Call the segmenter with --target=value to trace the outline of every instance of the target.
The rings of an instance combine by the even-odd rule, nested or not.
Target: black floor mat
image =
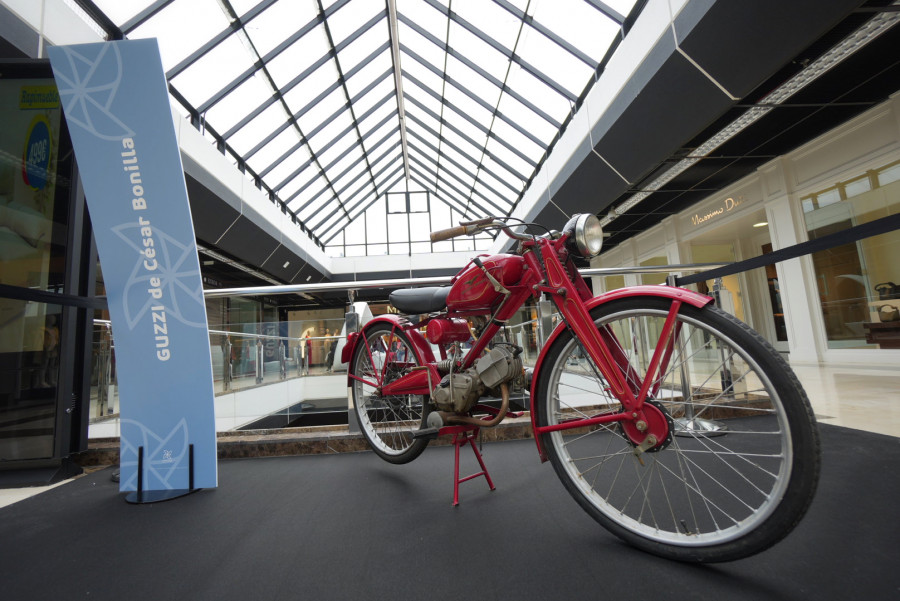
[[[772,549],[748,560],[712,566],[690,566],[660,559],[626,547],[589,518],[565,492],[550,466],[539,464],[533,440],[485,444],[484,458],[498,490],[491,492],[481,477],[461,485],[461,506],[451,508],[453,455],[450,447],[430,448],[410,465],[392,466],[369,453],[220,461],[219,488],[151,505],[128,505],[110,479],[111,469],[99,471],[0,510],[0,561],[4,599],[263,599],[515,599],[519,601],[557,599],[606,599],[777,600],[897,598],[900,593],[898,502],[900,495],[900,439],[822,425],[824,459],[822,480],[810,513],[793,534]],[[467,452],[462,475],[477,470]]]

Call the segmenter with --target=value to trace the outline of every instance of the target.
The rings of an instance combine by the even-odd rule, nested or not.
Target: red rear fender
[[[355,350],[356,345],[365,339],[365,335],[375,326],[381,323],[387,323],[393,326],[398,330],[402,330],[410,342],[419,365],[424,365],[435,361],[433,351],[424,336],[418,330],[412,329],[404,330],[410,323],[404,318],[394,314],[386,314],[377,317],[367,322],[361,332],[348,334],[348,340],[342,351],[342,361],[349,364]],[[348,367],[348,386],[351,382],[349,377],[351,367]]]

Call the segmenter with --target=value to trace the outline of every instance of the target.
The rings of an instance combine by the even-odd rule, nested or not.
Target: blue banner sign
[[[121,421],[120,491],[137,491],[139,475],[145,492],[189,489],[189,447],[193,446],[193,484],[197,489],[217,486],[216,436],[209,337],[198,256],[179,149],[157,42],[151,39],[55,47],[48,50],[83,183],[101,263],[115,342]],[[142,472],[138,473],[138,448],[142,449]]]

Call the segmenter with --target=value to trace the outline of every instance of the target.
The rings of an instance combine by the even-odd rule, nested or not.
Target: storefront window
[[[58,202],[57,188],[68,188],[68,182],[59,182],[57,176],[61,131],[61,112],[58,93],[52,79],[0,79],[0,173],[0,283],[33,289],[63,292],[66,227],[68,204],[64,198]]]
[[[828,348],[900,348],[900,263],[895,259],[900,253],[900,231],[894,231],[812,254]],[[893,214],[900,208],[900,161],[801,199],[809,238],[814,239]]]
[[[59,144],[64,134],[58,93],[52,78],[3,78],[6,73],[0,72],[0,227],[0,284],[23,289],[64,293],[67,226],[71,185],[68,178],[70,156],[60,157],[60,148],[70,149],[69,143]],[[54,452],[63,309],[58,305],[11,298],[0,298],[0,420],[5,426],[0,440],[0,462],[51,458]]]
[[[667,273],[647,273],[645,274],[641,274],[641,284],[646,285],[665,284]],[[640,266],[645,267],[652,267],[668,265],[668,261],[666,256],[655,256],[640,262]]]
[[[0,420],[4,425],[3,434],[0,438],[0,462],[49,458],[53,456],[56,416],[56,394],[60,357],[61,306],[10,299],[0,299],[0,412]]]
[[[732,274],[716,280],[708,280],[697,285],[697,291],[717,297],[717,302],[720,308],[742,320],[745,320],[742,293],[739,274]],[[736,260],[734,245],[730,244],[692,244],[691,249],[692,262],[697,263],[730,263]]]
[[[607,292],[626,287],[625,286],[625,279],[624,275],[615,275],[611,276],[604,276],[604,290]]]

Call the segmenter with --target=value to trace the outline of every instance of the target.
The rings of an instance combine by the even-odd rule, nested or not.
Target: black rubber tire
[[[597,427],[589,432],[574,430],[541,434],[541,443],[569,494],[601,525],[631,545],[669,559],[693,562],[721,562],[743,558],[763,551],[781,540],[798,524],[812,501],[820,473],[820,441],[809,399],[791,369],[770,344],[741,321],[709,304],[700,309],[684,304],[679,311],[682,336],[689,336],[684,355],[676,351],[670,365],[680,367],[660,376],[661,385],[654,403],[676,417],[679,406],[688,411],[687,397],[704,412],[719,411],[732,426],[724,436],[713,437],[689,428],[656,451],[641,454],[641,466],[620,426]],[[539,426],[547,426],[573,414],[568,401],[578,399],[580,415],[591,407],[599,413],[617,412],[619,408],[589,400],[585,403],[586,378],[593,378],[598,389],[589,393],[603,398],[601,379],[585,359],[577,369],[572,367],[578,344],[567,330],[555,340],[543,362],[536,388]],[[591,315],[598,327],[607,323],[627,345],[641,346],[642,333],[663,320],[673,301],[655,296],[615,300],[594,308]],[[715,396],[716,378],[708,378],[694,390],[693,373],[721,359],[722,363],[708,371],[741,366],[720,383],[724,391]],[[732,500],[743,493],[751,501],[746,510]],[[722,507],[712,502],[712,496],[723,497]],[[631,496],[614,491],[620,483]],[[751,507],[756,496],[762,497],[759,507]],[[640,507],[630,507],[633,497],[638,497]],[[768,404],[773,408],[770,415],[763,411]],[[602,471],[610,471],[610,477],[601,478]],[[681,390],[681,401],[673,391]]]
[[[373,381],[371,360],[379,351],[384,352],[384,357],[391,362],[384,371],[386,383],[392,381],[419,363],[407,336],[401,331],[385,323],[379,323],[361,332],[348,368],[351,378],[351,391],[356,417],[362,432],[373,451],[385,461],[395,464],[405,464],[417,458],[429,444],[427,439],[414,439],[411,433],[424,427],[429,410],[428,398],[422,395],[409,395],[387,398],[377,395],[374,389],[353,378],[354,376]],[[401,345],[407,358],[402,364],[396,364],[389,358],[392,353],[388,353],[385,347],[390,347],[395,340]]]

